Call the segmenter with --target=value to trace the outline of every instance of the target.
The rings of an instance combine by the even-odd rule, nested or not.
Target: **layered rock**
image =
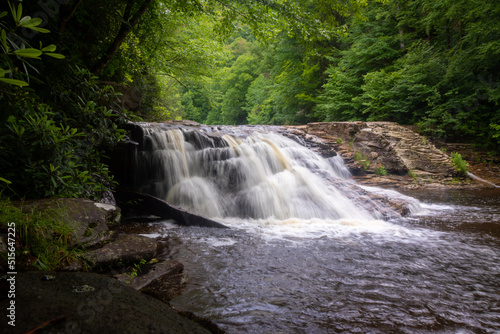
[[[374,163],[382,166],[392,173],[406,174],[410,170],[415,170],[448,176],[453,174],[454,168],[449,156],[438,149],[427,139],[405,127],[392,122],[339,122],[335,123],[311,123],[307,125],[307,133],[317,133],[322,132],[328,135],[339,138],[344,142],[351,143],[351,149],[370,159]]]
[[[310,123],[305,126],[291,127],[291,135],[301,137],[309,147],[325,157],[333,156],[337,154],[341,155],[352,174],[362,181],[365,180],[369,183],[398,187],[403,177],[404,183],[409,184],[413,183],[413,179],[407,176],[409,172],[422,183],[442,183],[451,179],[456,171],[448,155],[437,148],[426,138],[404,126],[391,122],[326,122],[324,123]],[[385,169],[389,174],[382,179],[374,173],[377,167]]]

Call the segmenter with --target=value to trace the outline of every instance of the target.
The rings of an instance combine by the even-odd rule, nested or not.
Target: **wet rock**
[[[121,235],[115,240],[107,244],[100,248],[86,252],[86,253],[81,256],[89,263],[92,268],[104,270],[113,267],[117,267],[140,262],[142,259],[147,261],[153,258],[156,254],[157,248],[157,244],[155,240],[147,237],[135,235]]]
[[[15,203],[20,207],[23,212],[29,212],[33,210],[36,212],[41,212],[54,218],[67,223],[69,227],[73,229],[72,246],[86,247],[90,247],[110,239],[110,235],[108,225],[115,223],[120,220],[120,209],[113,205],[98,203],[87,199],[69,198],[58,198],[54,199],[50,199],[34,200]]]
[[[19,272],[16,277],[16,326],[8,328],[8,333],[25,333],[38,327],[37,333],[99,333],[103,334],[126,333],[159,333],[170,334],[211,333],[197,324],[181,316],[174,310],[166,304],[112,278],[93,273],[41,272]],[[9,299],[3,297],[0,301],[0,306],[4,311],[9,305]],[[0,290],[7,288],[7,280],[0,280]],[[55,276],[53,280],[43,280],[45,275]]]
[[[154,265],[146,272],[137,276],[129,274],[122,274],[115,276],[119,280],[142,292],[152,296],[166,303],[183,292],[188,282],[187,274],[183,272],[184,267],[182,263],[174,260],[169,260]]]
[[[433,145],[429,140],[405,127],[392,122],[336,122],[327,124],[317,123],[312,123],[308,124],[308,133],[316,131],[320,129],[329,135],[340,137],[344,141],[351,143],[351,149],[362,154],[370,159],[374,165],[382,166],[392,173],[399,174],[405,174],[410,170],[414,169],[445,176],[449,176],[455,171],[448,155],[442,152]]]
[[[130,209],[135,209],[150,215],[154,215],[166,219],[174,219],[178,224],[188,226],[197,226],[221,228],[227,228],[226,226],[211,219],[191,213],[179,207],[170,204],[163,200],[153,196],[128,189],[121,188],[117,189],[116,197],[122,207]]]

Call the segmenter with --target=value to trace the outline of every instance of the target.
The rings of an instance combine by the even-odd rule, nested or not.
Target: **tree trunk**
[[[100,74],[114,56],[125,39],[135,26],[151,4],[153,0],[145,0],[142,5],[130,20],[129,19],[131,13],[131,9],[134,2],[134,0],[129,0],[126,7],[123,18],[124,20],[115,38],[104,54],[92,67],[91,72],[95,74]]]

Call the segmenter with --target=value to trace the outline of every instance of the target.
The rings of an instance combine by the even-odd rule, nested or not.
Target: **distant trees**
[[[470,141],[498,147],[500,135],[499,89],[500,63],[500,5],[493,1],[476,2],[471,0],[450,1],[410,0],[369,1],[364,5],[360,2],[309,1],[283,1],[280,8],[270,8],[258,28],[252,31],[257,40],[243,28],[234,36],[245,42],[246,48],[234,48],[232,38],[225,45],[235,58],[222,64],[205,83],[198,86],[197,93],[205,96],[202,100],[215,101],[196,120],[207,122],[269,124],[296,124],[311,121],[380,120],[419,125],[419,129],[426,134],[454,140]]]
[[[316,114],[321,120],[384,120],[395,121],[405,124],[418,124],[422,131],[453,140],[470,140],[495,146],[495,138],[499,138],[497,127],[500,120],[499,103],[500,57],[500,23],[495,19],[500,13],[500,4],[490,1],[480,3],[473,1],[434,1],[417,0],[413,1],[389,1],[385,4],[371,4],[363,12],[369,21],[363,22],[354,18],[350,20],[351,34],[344,39],[345,43],[327,70],[329,76],[328,81],[318,99]]]

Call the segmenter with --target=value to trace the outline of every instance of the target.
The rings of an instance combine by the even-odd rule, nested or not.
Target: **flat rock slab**
[[[7,317],[0,322],[0,333],[25,333],[45,323],[47,325],[36,333],[78,333],[82,334],[91,333],[109,334],[122,333],[159,333],[174,334],[183,333],[188,334],[195,333],[206,334],[211,333],[197,324],[181,316],[166,304],[150,296],[144,294],[112,278],[93,273],[43,272],[25,272],[16,274],[16,293],[15,304],[16,310],[15,327],[7,326]],[[0,279],[0,291],[3,296],[7,296],[8,282],[4,279]],[[6,310],[9,304],[8,298],[1,298],[0,303],[1,310]]]
[[[125,274],[116,275],[115,278],[142,292],[152,296],[166,303],[183,292],[188,282],[187,274],[183,272],[184,267],[182,263],[174,260],[170,260],[155,264],[146,274],[138,276],[133,276]]]
[[[73,230],[73,246],[90,247],[110,239],[108,224],[116,222],[120,216],[120,209],[113,205],[98,203],[87,199],[69,198],[56,198],[52,199],[46,199],[21,202],[16,204],[24,212],[35,211],[45,214],[67,223]]]
[[[130,264],[138,263],[142,260],[148,261],[156,255],[157,249],[157,242],[153,239],[137,235],[127,235],[120,235],[117,239],[107,244],[100,248],[86,252],[82,257],[89,262],[92,267],[99,269],[106,269],[110,267],[120,266]]]

